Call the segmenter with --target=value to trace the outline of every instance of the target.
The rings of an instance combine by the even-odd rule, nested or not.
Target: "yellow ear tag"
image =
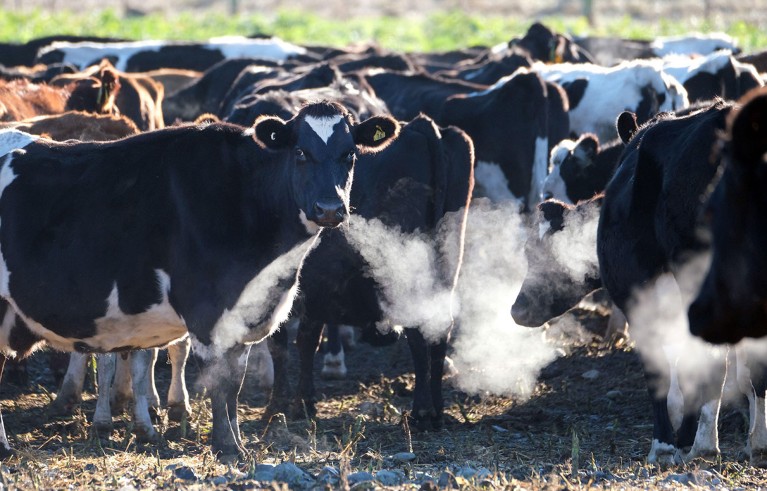
[[[386,137],[385,133],[380,126],[376,125],[376,131],[373,137],[373,141],[378,141]]]

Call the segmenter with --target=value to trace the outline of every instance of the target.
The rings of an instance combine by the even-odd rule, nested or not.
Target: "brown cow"
[[[91,76],[83,77],[54,85],[32,83],[24,80],[0,81],[0,121],[17,121],[41,115],[59,114],[69,110],[76,110],[106,114],[114,112],[115,95],[120,91],[120,84],[116,72],[105,68],[96,72]]]
[[[43,136],[58,141],[73,139],[84,141],[106,141],[119,139],[131,135],[139,133],[139,130],[133,121],[124,116],[108,114],[95,114],[78,111],[71,111],[60,114],[36,117],[16,122],[0,124],[0,129],[7,128],[14,128],[29,133]]]
[[[114,102],[120,114],[124,115],[134,121],[139,129],[143,131],[149,131],[165,127],[162,111],[162,100],[165,92],[162,84],[143,74],[121,72],[115,69],[108,60],[102,60],[101,64],[91,66],[78,73],[61,75],[56,77],[51,81],[52,86],[66,85],[75,81],[92,78],[102,73],[114,73],[120,82],[120,89],[116,94]]]

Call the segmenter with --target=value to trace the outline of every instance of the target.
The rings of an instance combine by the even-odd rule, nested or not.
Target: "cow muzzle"
[[[347,218],[348,214],[346,207],[341,200],[319,200],[314,205],[313,209],[314,219],[313,221],[322,227],[336,227]]]

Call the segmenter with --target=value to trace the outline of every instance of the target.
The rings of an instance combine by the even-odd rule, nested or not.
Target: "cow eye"
[[[306,161],[306,156],[302,149],[301,149],[297,147],[295,150],[295,155],[297,160],[302,161]]]

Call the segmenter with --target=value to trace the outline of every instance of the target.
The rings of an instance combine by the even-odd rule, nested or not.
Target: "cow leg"
[[[694,423],[688,424],[686,428],[679,431],[677,445],[682,453],[682,460],[687,461],[697,457],[714,457],[720,454],[718,443],[718,419],[724,383],[727,371],[726,363],[724,359],[718,370],[714,370],[712,377],[701,385],[696,385],[684,391],[685,382],[692,379],[693,374],[681,374],[681,383],[685,400],[685,422],[691,420],[697,423],[697,430],[694,434],[694,439],[690,437],[690,428],[694,427]]]
[[[88,360],[90,355],[79,353],[71,353],[69,359],[69,363],[60,388],[55,399],[50,405],[48,410],[49,414],[58,416],[71,415],[75,406],[79,405],[82,401],[82,392]]]
[[[321,342],[323,327],[324,323],[305,319],[301,323],[298,331],[296,341],[299,354],[299,384],[295,412],[302,416],[305,415],[311,419],[316,415],[315,398],[315,391],[313,374],[315,354]]]
[[[340,332],[341,326],[334,324],[327,324],[326,331],[328,340],[327,345],[328,350],[324,356],[323,367],[321,373],[321,377],[329,379],[342,379],[346,377],[347,373],[347,369],[345,363],[345,358],[344,349]]]
[[[150,401],[148,395],[150,392],[150,382],[149,371],[153,366],[154,355],[153,350],[138,350],[131,353],[131,375],[133,390],[134,401],[133,414],[133,420],[134,430],[139,441],[151,443],[158,443],[160,439],[160,435],[155,429],[152,422],[149,411],[150,407]]]
[[[212,451],[223,461],[231,461],[245,452],[241,442],[237,414],[238,395],[245,375],[250,347],[245,345],[238,345],[228,350],[221,358],[217,358],[206,370],[207,389],[211,399],[212,415],[212,429],[211,433]]]
[[[256,344],[251,347],[251,352],[248,367],[248,375],[255,378],[255,382],[258,387],[264,390],[270,390],[274,384],[274,366],[267,342],[262,342]]]
[[[432,373],[434,366],[432,359],[434,348],[428,344],[419,330],[415,328],[406,328],[405,330],[413,361],[415,376],[415,387],[413,397],[413,405],[411,416],[417,429],[424,431],[428,430],[433,423],[441,422],[441,414],[438,415],[432,395],[433,389]],[[439,364],[443,363],[445,358],[439,358]],[[442,369],[440,367],[440,379]]]
[[[435,414],[432,418],[432,427],[436,430],[441,429],[443,425],[443,414],[444,404],[442,392],[442,384],[446,363],[448,360],[446,356],[447,346],[447,339],[445,339],[430,345],[431,354],[430,358],[431,366],[431,375],[430,384],[431,398]]]
[[[659,374],[653,371],[649,367],[645,367],[645,375],[653,413],[653,438],[652,445],[646,461],[652,464],[671,465],[675,464],[676,451],[673,426],[669,417],[668,404],[668,387],[666,374]]]
[[[114,368],[114,380],[111,384],[111,388],[109,392],[111,410],[113,415],[119,415],[128,408],[133,398],[133,393],[131,377],[131,352],[125,352],[117,355],[116,362]],[[106,393],[108,385],[101,386]]]
[[[156,362],[159,356],[159,349],[156,348],[148,350],[150,353],[149,363],[147,367],[147,398],[149,407],[155,411],[159,410],[161,406],[159,395],[156,388],[155,375],[155,368]]]
[[[99,389],[97,396],[96,408],[93,419],[93,427],[98,434],[105,436],[111,435],[113,429],[110,389],[113,384],[113,379],[115,376],[117,355],[112,354],[97,355],[97,377]]]
[[[191,340],[188,337],[178,342],[168,346],[168,354],[171,364],[172,376],[167,398],[168,414],[168,418],[172,421],[180,422],[191,414],[191,409],[189,401],[189,397],[185,381],[185,368],[191,346]]]
[[[284,327],[277,330],[272,336],[267,339],[268,346],[272,359],[274,371],[274,380],[271,391],[270,398],[265,414],[266,418],[278,413],[289,414],[291,398],[293,394],[289,379],[287,366],[289,361],[288,344],[288,331]]]
[[[737,351],[737,377],[738,385],[749,401],[749,433],[746,449],[752,466],[761,467],[767,467],[767,419],[765,401],[765,397],[767,389],[767,375],[764,371],[764,367],[750,359],[747,353],[741,349]]]
[[[0,411],[0,460],[4,460],[14,455],[14,452],[8,441],[4,425],[3,417]],[[0,384],[2,381],[2,376],[4,369],[6,360],[6,356],[0,356]]]

